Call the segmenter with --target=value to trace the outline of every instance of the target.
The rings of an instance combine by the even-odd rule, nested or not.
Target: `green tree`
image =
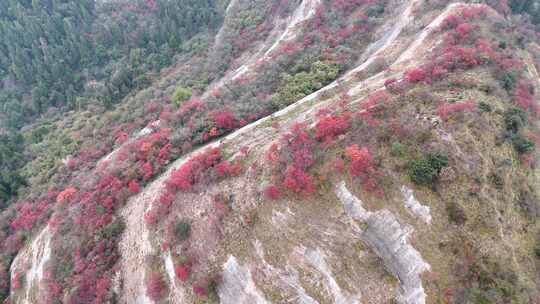
[[[172,102],[177,106],[181,104],[183,102],[191,98],[192,94],[191,90],[190,89],[179,86],[180,87],[177,87],[172,97]]]

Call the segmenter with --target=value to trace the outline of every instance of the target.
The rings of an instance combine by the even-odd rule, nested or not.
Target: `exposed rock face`
[[[26,304],[35,303],[41,303],[45,300],[39,298],[41,287],[40,283],[44,276],[44,269],[45,265],[51,256],[51,249],[50,244],[52,236],[48,227],[48,226],[38,234],[29,247],[17,256],[12,265],[11,272],[12,277],[15,277],[15,274],[24,274],[25,286],[24,293],[18,298],[16,298],[16,303],[22,303]]]
[[[219,295],[222,304],[265,304],[269,303],[257,288],[254,283],[248,268],[240,265],[234,256],[230,256],[224,266],[223,277],[223,282],[219,288]]]
[[[169,297],[172,303],[185,303],[185,293],[183,288],[179,286],[179,283],[175,272],[173,260],[170,252],[168,250],[163,256],[163,261],[168,280],[169,280],[169,290],[170,292]]]
[[[295,28],[301,23],[312,17],[315,13],[317,8],[321,2],[321,0],[303,0],[297,8],[294,13],[287,22],[287,26],[285,30],[276,41],[266,52],[264,55],[266,57],[270,55],[272,51],[276,49],[279,44],[290,40],[294,38],[296,34]]]
[[[409,227],[402,227],[394,214],[387,210],[372,212],[366,211],[362,206],[362,202],[347,190],[344,181],[336,187],[336,194],[343,204],[348,215],[355,220],[363,222],[367,224],[367,229],[360,232],[359,237],[367,243],[378,255],[382,260],[385,266],[400,282],[401,286],[398,298],[399,302],[405,304],[422,304],[426,303],[426,295],[423,288],[420,276],[425,270],[430,270],[430,266],[423,259],[419,252],[408,243],[408,237],[413,229]]]
[[[326,285],[332,295],[334,299],[334,303],[339,304],[356,304],[360,303],[360,295],[354,296],[348,296],[344,294],[333,275],[331,270],[325,259],[324,253],[319,249],[313,250],[305,250],[303,253],[310,264],[322,274],[326,282]]]
[[[405,186],[401,186],[401,192],[404,198],[405,205],[412,213],[423,221],[427,224],[430,224],[432,220],[429,207],[422,205],[414,196],[413,190]]]
[[[223,272],[218,294],[222,304],[291,303],[308,304],[331,303],[344,304],[386,303],[395,296],[400,304],[424,304],[428,299],[420,276],[431,267],[407,240],[414,230],[389,210],[371,211],[364,207],[362,201],[348,190],[343,181],[335,189],[338,202],[334,196],[327,202],[338,215],[321,212],[315,215],[323,219],[318,222],[298,211],[293,204],[277,207],[268,212],[266,220],[270,223],[249,235],[242,256],[230,248],[223,249],[213,261]],[[415,65],[439,41],[429,36],[437,29],[444,18],[466,4],[452,4],[417,35],[406,37],[407,28],[415,18],[414,11],[423,4],[423,0],[395,1],[400,6],[378,32],[378,39],[366,49],[357,68],[347,73],[337,81],[275,113],[246,126],[175,161],[166,173],[146,186],[140,193],[131,197],[119,215],[125,219],[126,228],[119,246],[122,255],[120,275],[123,285],[117,289],[122,303],[153,303],[145,294],[145,280],[149,270],[144,259],[150,255],[160,256],[169,291],[168,303],[194,303],[189,285],[178,281],[175,275],[173,258],[170,252],[162,252],[143,218],[151,203],[161,192],[170,173],[202,150],[222,144],[231,147],[249,146],[255,158],[262,158],[267,147],[281,136],[287,127],[297,122],[313,122],[317,112],[324,107],[335,106],[332,99],[322,96],[334,94],[333,89],[337,88],[349,94],[353,104],[361,102],[367,95],[384,87],[384,81],[389,77],[400,77],[405,69]],[[310,18],[321,0],[303,0],[292,15],[275,28],[256,54],[250,54],[240,67],[216,82],[215,88],[252,71],[256,60],[271,53],[279,44],[292,39],[299,24]],[[33,303],[31,294],[41,279],[44,265],[51,254],[45,229],[14,263],[16,270],[27,271],[27,262],[32,264],[26,275],[26,300],[20,303]],[[404,207],[422,222],[434,225],[430,208],[417,200],[412,189],[397,183]],[[359,81],[354,73],[365,72],[376,59],[384,56],[392,67]],[[259,197],[246,195],[241,199],[262,210]],[[246,183],[259,183],[262,177],[254,174],[240,178]],[[199,203],[213,194],[205,189],[193,201]],[[379,282],[389,272],[400,282],[398,291],[396,281]],[[351,263],[340,264],[343,252],[348,250]],[[222,187],[223,191],[230,190],[239,196],[244,189]],[[351,249],[353,241],[367,245],[362,249]],[[284,253],[274,249],[283,243],[290,245]],[[153,132],[151,128],[146,128],[134,137]],[[279,127],[268,127],[273,120],[279,123]],[[351,220],[365,228],[359,230],[357,225],[350,225]],[[352,269],[351,274],[343,274],[343,269]],[[377,269],[361,270],[366,265]],[[228,10],[239,1],[232,0]],[[375,263],[380,260],[385,269]],[[233,213],[244,211],[237,208]],[[431,264],[436,264],[429,255]],[[114,160],[113,156],[103,160]],[[201,99],[209,94],[209,89]]]

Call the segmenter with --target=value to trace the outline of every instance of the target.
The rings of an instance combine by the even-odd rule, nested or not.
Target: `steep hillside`
[[[540,227],[538,222],[540,190],[538,101],[540,48],[534,28],[499,5],[450,1],[398,0],[335,0],[269,1],[233,0],[224,8],[224,22],[213,38],[189,40],[193,49],[176,58],[176,63],[159,74],[148,88],[127,96],[117,108],[105,111],[74,111],[52,122],[41,148],[68,137],[71,151],[61,151],[62,163],[47,164],[51,158],[44,151],[24,168],[41,172],[29,178],[29,193],[5,210],[0,217],[2,246],[0,282],[7,303],[486,303],[535,303],[540,300]]]

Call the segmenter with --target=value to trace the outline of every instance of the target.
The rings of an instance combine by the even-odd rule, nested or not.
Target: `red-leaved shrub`
[[[272,200],[276,200],[281,198],[282,194],[280,189],[274,185],[268,185],[264,190],[264,194],[266,198]]]
[[[350,125],[350,115],[347,113],[339,115],[333,115],[325,117],[319,120],[315,127],[315,138],[320,141],[329,142],[333,141],[336,136],[343,134],[349,129]]]
[[[516,87],[514,99],[517,105],[525,111],[530,111],[536,114],[540,114],[540,108],[534,98],[534,86],[526,81],[520,81]]]
[[[140,188],[139,183],[135,180],[133,180],[128,183],[128,189],[131,193],[135,194],[139,192],[140,192]]]
[[[190,275],[190,270],[188,266],[184,265],[180,265],[175,268],[175,273],[178,279],[182,281],[182,282],[186,282],[188,279]]]
[[[427,75],[425,71],[421,68],[416,68],[411,70],[410,70],[405,73],[405,79],[409,82],[413,82],[411,83],[423,81],[426,79]]]
[[[474,102],[470,101],[466,101],[468,102],[448,103],[444,103],[439,106],[437,110],[437,113],[442,120],[447,120],[451,114],[458,112],[461,112],[470,111],[474,110],[475,106]]]
[[[208,149],[184,163],[181,167],[173,172],[167,183],[170,189],[185,191],[190,190],[201,178],[203,173],[208,169],[219,164],[222,158],[220,148],[211,148]]]
[[[200,297],[207,297],[208,295],[208,291],[206,287],[199,283],[194,283],[192,286],[194,294]]]
[[[76,189],[72,187],[68,187],[63,191],[58,194],[56,201],[59,203],[69,202],[73,196],[77,193],[77,189]]]
[[[345,154],[350,160],[350,164],[349,171],[352,176],[360,177],[362,180],[362,184],[365,190],[375,193],[377,195],[382,195],[383,192],[379,185],[377,180],[380,174],[375,167],[374,163],[374,159],[372,155],[367,147],[360,148],[355,143],[354,145],[348,146],[345,150]]]
[[[231,130],[235,128],[237,124],[237,120],[235,114],[232,112],[228,110],[224,110],[220,111],[212,112],[211,116],[213,121],[217,127],[226,130]]]
[[[167,286],[160,273],[159,272],[155,272],[151,274],[150,274],[149,278],[147,282],[146,291],[146,295],[154,301],[158,301],[162,299],[163,299],[166,294],[167,288]]]
[[[16,272],[12,278],[11,281],[11,287],[15,290],[16,290],[20,289],[21,285],[21,274],[20,272]]]
[[[315,192],[315,188],[314,184],[313,177],[294,165],[291,165],[287,167],[284,175],[284,179],[283,183],[284,187],[293,192],[297,194],[309,194]]]

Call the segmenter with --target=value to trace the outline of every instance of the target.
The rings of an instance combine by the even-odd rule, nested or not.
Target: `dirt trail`
[[[309,110],[305,111],[299,115],[291,117],[290,113],[301,109],[304,105],[317,99],[321,93],[337,87],[339,83],[354,80],[351,73],[347,73],[338,81],[332,83],[318,91],[307,96],[287,107],[271,115],[261,119],[238,130],[217,141],[200,148],[175,161],[163,175],[149,185],[140,193],[128,201],[121,213],[126,219],[126,231],[120,244],[122,257],[123,273],[125,290],[124,299],[131,303],[148,303],[140,300],[144,298],[144,279],[145,275],[144,258],[147,254],[154,253],[151,243],[148,238],[149,232],[143,220],[144,213],[148,209],[153,198],[157,197],[173,169],[180,167],[184,162],[208,147],[214,147],[222,144],[237,147],[244,145],[255,147],[255,149],[261,151],[276,137],[272,136],[293,123],[311,119],[312,114],[318,109],[331,101],[324,101],[310,106]],[[373,62],[373,58],[392,46],[407,23],[411,21],[411,17],[406,14],[396,26],[391,28],[391,35],[385,35],[371,50],[371,55],[365,62]],[[361,82],[352,93],[354,99],[358,101],[363,99],[368,92],[380,89],[383,85],[385,73],[381,72]],[[276,130],[270,127],[260,127],[274,118],[280,121],[280,128]],[[415,4],[420,2],[414,0],[407,3],[406,10],[410,12]],[[172,294],[176,293],[177,284],[172,285]],[[364,69],[370,65],[365,63],[360,66]],[[356,71],[363,70],[358,67]]]
[[[152,303],[145,293],[145,281],[147,268],[145,261],[147,256],[156,254],[156,250],[150,239],[150,232],[144,220],[144,214],[149,210],[154,199],[159,196],[166,181],[172,172],[192,156],[211,146],[217,146],[216,142],[195,150],[173,163],[165,173],[145,187],[141,192],[129,199],[125,207],[121,210],[120,214],[125,220],[126,228],[119,245],[119,248],[122,256],[121,261],[122,276],[124,289],[123,300],[128,303]],[[176,290],[178,285],[174,284],[171,287],[172,294],[176,295],[183,294],[183,291]]]
[[[303,0],[292,15],[287,19],[277,21],[273,31],[269,34],[269,39],[263,43],[261,45],[257,51],[253,54],[239,67],[233,71],[229,72],[222,78],[208,89],[200,98],[204,99],[208,98],[213,90],[222,88],[229,81],[237,79],[243,76],[253,70],[258,60],[267,60],[271,59],[271,53],[283,43],[292,40],[297,35],[298,27],[301,23],[307,20],[313,16],[317,6],[320,4],[320,0]],[[236,4],[236,0],[232,0],[227,10],[228,12],[232,6]],[[221,35],[218,34],[218,38],[216,40],[216,44],[221,42]],[[280,29],[285,26],[284,30]]]
[[[336,81],[318,91],[275,113],[246,126],[217,141],[200,148],[175,161],[164,174],[144,188],[142,192],[130,198],[119,214],[125,219],[126,228],[120,244],[121,262],[121,276],[123,280],[123,289],[122,300],[127,303],[152,303],[145,294],[146,256],[157,253],[150,239],[150,233],[143,219],[144,215],[154,198],[158,196],[172,171],[194,155],[209,147],[215,147],[221,143],[235,147],[246,145],[261,151],[275,139],[274,135],[282,131],[293,123],[313,119],[313,114],[320,108],[328,104],[332,100],[320,101],[306,109],[301,108],[314,101],[324,93],[338,87],[341,83],[354,82],[354,74],[364,70],[379,56],[386,52],[401,52],[399,58],[391,65],[393,72],[382,72],[372,76],[355,85],[349,92],[357,103],[369,93],[382,88],[386,77],[401,74],[404,68],[416,64],[412,59],[413,53],[416,59],[419,52],[427,52],[426,39],[447,15],[466,4],[458,3],[452,4],[427,27],[403,50],[394,47],[404,28],[413,20],[412,11],[415,6],[420,4],[423,0],[412,0],[404,3],[404,9],[397,22],[393,20],[386,25],[387,30],[380,39],[367,48],[364,60],[359,66]],[[31,257],[30,277],[32,282],[41,278],[45,254],[50,233],[44,229],[33,242],[15,258],[12,269],[24,269],[21,265]],[[291,23],[266,52],[269,55],[276,45],[291,38],[295,28],[301,21],[311,17],[314,9],[320,1],[316,0],[304,0],[293,15]],[[177,284],[171,284],[171,296],[180,304],[184,293]],[[280,129],[262,126],[274,119],[280,120]],[[258,59],[257,53],[240,70],[245,69],[248,73],[250,65]],[[315,301],[305,294],[305,303],[312,303]],[[236,75],[232,73],[223,78],[223,83]],[[118,148],[103,160],[112,159]],[[29,293],[34,283],[30,283],[25,292]],[[167,256],[164,261],[166,267],[169,262]],[[297,110],[299,115],[289,115]],[[42,258],[32,258],[38,254]],[[297,286],[300,293],[302,286]],[[48,236],[48,241],[43,236]],[[230,3],[231,7],[235,0]]]

